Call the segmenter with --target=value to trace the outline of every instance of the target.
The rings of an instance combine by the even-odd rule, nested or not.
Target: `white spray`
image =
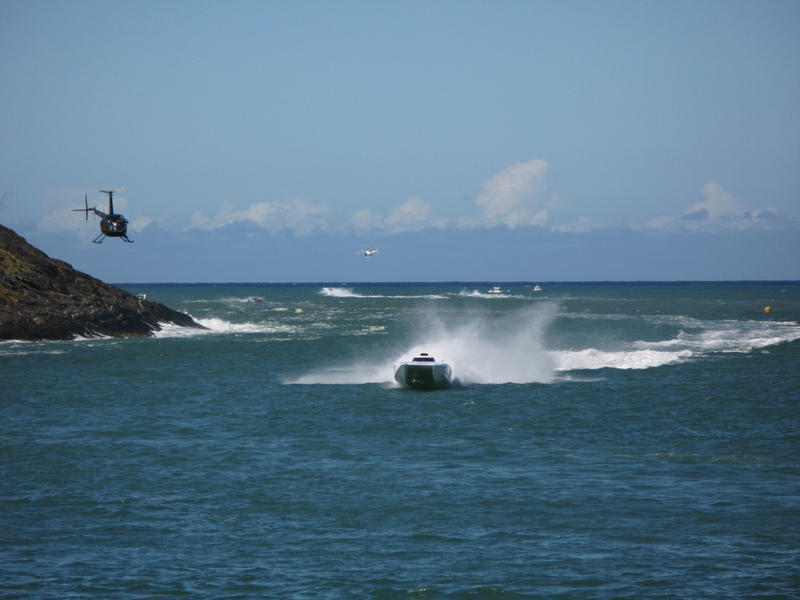
[[[409,359],[420,352],[427,352],[438,360],[451,364],[454,378],[464,384],[548,382],[554,380],[555,368],[551,355],[542,347],[545,331],[557,314],[557,306],[550,304],[538,303],[534,306],[499,315],[480,313],[456,314],[437,311],[419,313],[417,331],[413,333],[411,346],[379,359],[367,359],[354,364],[335,366],[313,371],[286,383],[354,384],[363,383],[393,383],[394,365]]]
[[[554,364],[550,355],[544,348],[543,341],[546,330],[557,314],[557,307],[551,304],[539,304],[501,315],[473,314],[457,317],[432,314],[425,322],[424,332],[402,358],[424,352],[431,353],[437,360],[450,363],[455,378],[466,384],[550,382],[554,377]]]

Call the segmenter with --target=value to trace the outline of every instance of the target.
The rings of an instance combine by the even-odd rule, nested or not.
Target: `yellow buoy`
[[[767,306],[763,308],[765,313],[770,313],[771,311],[771,306]]]

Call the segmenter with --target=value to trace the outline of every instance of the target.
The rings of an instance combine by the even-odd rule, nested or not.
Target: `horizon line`
[[[128,285],[257,285],[288,286],[299,285],[303,286],[318,285],[448,285],[479,284],[532,285],[599,284],[800,284],[800,279],[745,279],[739,280],[727,279],[715,280],[707,279],[663,280],[642,280],[638,279],[624,280],[604,280],[555,280],[551,281],[539,280],[434,280],[408,281],[395,280],[373,281],[343,281],[339,280],[319,281],[193,281],[189,282],[169,281],[135,282],[107,282],[113,285],[119,286]]]

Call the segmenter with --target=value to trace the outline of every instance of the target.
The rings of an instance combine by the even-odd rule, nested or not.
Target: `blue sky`
[[[4,0],[0,5],[0,221],[58,259],[108,281],[256,281],[800,279],[800,3],[795,1],[421,2],[66,2]],[[93,246],[98,224],[75,213],[85,193],[100,208],[105,198],[94,190],[121,187],[114,206],[128,218],[132,246],[113,239]],[[377,246],[381,253],[366,260],[355,252]]]

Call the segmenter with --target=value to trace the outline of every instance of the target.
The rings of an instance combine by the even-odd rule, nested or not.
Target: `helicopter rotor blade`
[[[85,220],[88,221],[88,214],[89,210],[88,205],[88,197],[85,193],[85,208],[83,209],[73,209],[73,212],[85,212]]]
[[[114,190],[96,190],[99,192],[108,194],[109,198],[109,213],[114,215],[113,202],[113,194],[120,191],[124,189],[124,185]]]

